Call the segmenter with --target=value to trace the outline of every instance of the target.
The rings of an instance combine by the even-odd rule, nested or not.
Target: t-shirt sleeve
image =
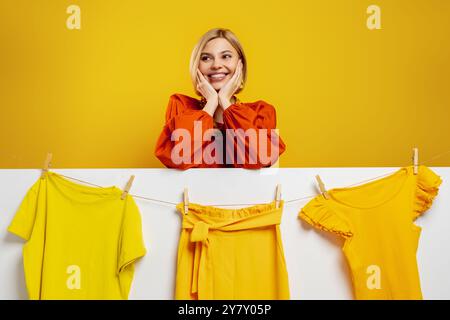
[[[329,200],[324,199],[322,195],[316,197],[306,204],[300,211],[298,216],[306,222],[318,229],[329,232],[335,233],[344,238],[348,238],[352,237],[354,233],[350,225],[349,221],[339,214],[330,209],[325,202]]]
[[[421,215],[429,209],[432,205],[433,201],[437,195],[442,181],[441,177],[429,168],[425,166],[419,166],[419,170],[417,176],[415,194],[414,201],[413,220],[417,219]]]
[[[35,222],[36,216],[39,190],[41,179],[37,179],[39,180],[29,189],[15,214],[15,215],[8,228],[8,231],[22,238],[26,241],[30,239]]]
[[[117,270],[119,277],[122,292],[122,296],[127,300],[134,274],[134,262],[146,255],[146,249],[144,243],[142,232],[142,225],[140,212],[132,196],[127,195],[126,200],[125,209],[123,217],[119,247],[118,263]]]

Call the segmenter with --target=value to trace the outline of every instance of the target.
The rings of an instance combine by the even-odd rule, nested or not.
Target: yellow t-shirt
[[[30,299],[127,299],[134,274],[134,262],[145,255],[146,251],[143,240],[140,213],[132,197],[127,195],[126,199],[121,200],[122,191],[115,187],[102,188],[92,187],[74,183],[53,172],[48,172],[44,178],[40,179],[29,189],[8,229],[11,232],[26,240],[23,250],[23,255],[26,285]]]
[[[413,174],[413,166],[402,168],[393,174],[365,184],[349,188],[336,188],[328,191],[329,199],[325,199],[321,194],[308,203],[299,213],[299,217],[319,229],[335,233],[343,237],[345,241],[343,248],[352,276],[355,299],[422,299],[416,255],[421,229],[413,221],[429,208],[438,192],[438,188],[442,181],[432,170],[424,166],[420,166],[417,176]]]

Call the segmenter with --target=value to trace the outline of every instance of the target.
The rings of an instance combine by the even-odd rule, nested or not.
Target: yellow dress
[[[208,300],[217,299],[289,299],[288,278],[279,226],[281,219],[284,201],[280,201],[278,209],[274,200],[272,203],[264,204],[238,209],[225,209],[193,203],[189,203],[188,212],[184,214],[184,203],[178,203],[177,208],[182,217],[182,229],[179,242],[176,281],[176,299]]]
[[[440,177],[427,167],[419,166],[418,175],[413,175],[413,166],[403,168],[388,176],[359,186],[348,188],[336,188],[328,191],[330,198],[326,199],[321,195],[317,196],[301,209],[299,217],[319,229],[335,233],[343,237],[345,241],[343,248],[352,276],[354,295],[356,299],[422,299],[416,255],[421,229],[413,221],[429,208],[438,192],[438,188],[442,181]]]
[[[115,187],[103,188],[91,187],[74,183],[53,172],[48,172],[44,178],[40,179],[29,189],[8,229],[11,232],[26,240],[23,250],[23,257],[26,285],[30,299],[127,299],[134,274],[134,262],[146,253],[142,236],[141,219],[139,211],[132,197],[127,195],[126,199],[121,200],[122,191]]]

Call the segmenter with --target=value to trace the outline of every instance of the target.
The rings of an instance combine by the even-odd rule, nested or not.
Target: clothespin
[[[44,164],[41,175],[41,178],[44,178],[46,173],[47,173],[51,165],[52,157],[52,153],[47,153],[47,156],[45,161]]]
[[[184,213],[187,214],[188,212],[189,203],[188,194],[188,188],[185,188],[184,191],[183,195],[184,201]]]
[[[279,204],[281,200],[281,184],[277,184],[276,189],[276,195],[275,200],[276,204],[276,208],[279,208]]]
[[[135,176],[133,175],[132,174],[121,196],[121,199],[124,200],[129,192],[130,189],[134,180]]]
[[[413,149],[413,154],[412,158],[413,162],[413,171],[414,175],[417,175],[418,173],[419,162],[418,157],[418,149],[419,148],[415,147]]]
[[[319,175],[316,175],[316,180],[317,180],[320,191],[324,197],[325,199],[329,199],[329,195],[326,189],[324,184]]]

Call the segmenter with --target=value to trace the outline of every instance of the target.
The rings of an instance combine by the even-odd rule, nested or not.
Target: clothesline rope
[[[181,202],[172,202],[148,197],[132,194],[130,192],[130,196],[137,198],[169,205],[174,206]],[[371,178],[349,185],[343,187],[346,188],[361,184],[391,175],[396,172],[390,172],[388,173]],[[261,204],[259,203],[243,203],[239,204],[211,204],[208,206],[251,206]],[[291,203],[313,198],[318,195],[316,194],[313,195],[305,196],[299,198],[295,198],[290,200],[284,200],[284,203]],[[422,165],[428,164],[430,162],[446,154],[450,153],[450,150],[449,150],[442,153],[435,155],[427,160],[419,163]],[[100,188],[104,188],[105,187],[88,182],[75,178],[58,173],[60,175],[66,178],[84,183],[93,186]]]

